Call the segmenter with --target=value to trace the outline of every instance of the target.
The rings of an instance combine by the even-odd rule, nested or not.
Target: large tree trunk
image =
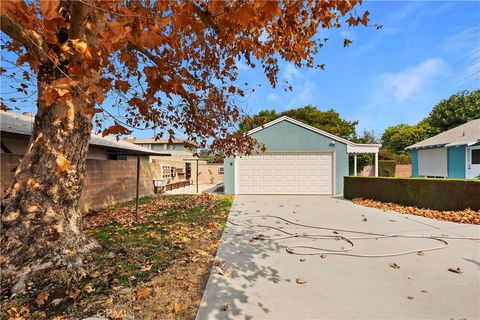
[[[38,106],[38,112],[35,118],[29,147],[17,170],[11,187],[2,201],[2,211],[0,232],[1,248],[1,274],[2,295],[22,292],[25,287],[25,281],[35,272],[41,271],[42,277],[48,274],[49,270],[65,270],[70,277],[80,270],[85,252],[90,248],[92,243],[82,234],[81,215],[78,204],[83,185],[89,141],[92,126],[91,115],[80,113],[82,101],[74,98],[74,105],[56,104],[49,107]],[[47,66],[43,66],[45,77],[39,76],[39,95],[49,83],[61,76]]]

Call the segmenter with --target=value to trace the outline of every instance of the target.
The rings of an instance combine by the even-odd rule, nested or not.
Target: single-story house
[[[376,173],[378,177],[378,152],[381,145],[377,144],[358,144],[318,129],[288,117],[284,116],[252,130],[246,133],[266,146],[266,152],[247,156],[239,156],[226,158],[224,162],[224,187],[225,193],[232,194],[304,194],[327,195],[343,195],[343,177],[349,175],[349,155],[354,155],[355,161],[357,154],[366,153],[375,153],[375,163]]]
[[[419,177],[465,178],[470,179],[476,178],[480,176],[480,119],[476,119],[427,139],[410,146],[405,149],[411,150],[412,160],[412,177]]]
[[[136,185],[140,196],[150,195],[154,193],[154,180],[162,179],[161,172],[157,165],[149,161],[149,156],[169,156],[169,154],[162,153],[133,144],[123,140],[118,140],[114,137],[104,137],[98,134],[92,133],[90,138],[86,164],[85,183],[80,200],[80,207],[82,211],[100,208],[122,201],[130,200],[136,196]],[[20,160],[27,150],[32,130],[33,114],[19,114],[11,112],[0,111],[0,196],[8,188],[13,180],[14,172],[18,166]]]
[[[33,124],[33,115],[29,113],[21,114],[5,111],[0,111],[0,142],[1,146],[0,153],[5,154],[12,154],[23,155],[26,151],[28,147]],[[98,160],[136,160],[138,155],[148,160],[149,156],[153,155],[164,156],[168,156],[171,154],[167,154],[145,148],[123,140],[118,140],[113,137],[104,137],[100,134],[92,133],[89,142],[89,150],[87,155],[87,159]]]

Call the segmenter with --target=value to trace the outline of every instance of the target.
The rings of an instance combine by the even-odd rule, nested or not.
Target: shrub
[[[379,176],[386,177],[393,177],[395,176],[395,172],[396,164],[395,160],[379,160],[378,165],[379,163]]]
[[[476,180],[444,179],[412,178],[359,177],[344,177],[344,197],[348,199],[361,198],[395,203],[405,205],[440,210],[463,210],[467,208],[474,210],[480,210],[480,181]]]

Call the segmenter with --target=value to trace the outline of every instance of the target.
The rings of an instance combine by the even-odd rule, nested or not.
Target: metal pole
[[[357,155],[355,152],[354,157],[354,176],[357,176]]]
[[[375,177],[378,177],[379,175],[379,171],[378,158],[378,154],[376,151],[375,156]]]
[[[199,175],[199,171],[198,173],[199,165],[199,161],[197,158],[196,163],[196,192],[198,195],[199,191],[199,181],[198,183]]]
[[[139,213],[138,215],[139,207],[139,189],[140,171],[140,156],[137,155],[137,167],[136,174],[137,172],[136,179],[136,199],[135,218],[137,224],[139,220]]]

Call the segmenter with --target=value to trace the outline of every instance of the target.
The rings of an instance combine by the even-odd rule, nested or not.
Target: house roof
[[[116,152],[120,152],[130,154],[153,155],[165,155],[165,153],[157,152],[134,144],[123,140],[119,140],[107,136],[103,138],[101,134],[97,134],[92,132],[89,143],[90,145],[110,150]],[[12,112],[0,111],[0,131],[18,135],[29,136],[31,135],[33,122],[33,117]]]
[[[132,137],[129,137],[125,139],[131,143],[138,144],[168,144],[170,140],[166,139],[140,139]],[[199,146],[197,144],[187,139],[182,138],[178,138],[173,140],[173,144],[187,144],[195,146]]]
[[[415,149],[433,147],[447,147],[465,145],[469,146],[480,142],[480,119],[476,119],[469,122],[456,127],[432,137],[407,147],[406,149]]]
[[[355,143],[322,130],[306,124],[300,121],[291,118],[287,116],[283,116],[251,130],[246,134],[250,135],[253,134],[283,121],[286,121],[304,128],[344,144],[347,145],[347,153],[378,153],[381,144],[365,144]]]

